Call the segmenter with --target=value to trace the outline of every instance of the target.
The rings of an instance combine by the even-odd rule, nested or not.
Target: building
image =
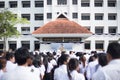
[[[74,21],[83,26],[84,26],[90,30],[93,34],[93,35],[85,40],[84,44],[84,48],[87,53],[87,51],[98,50],[96,51],[106,50],[109,43],[114,41],[118,41],[118,40],[120,37],[120,0],[0,0],[0,10],[5,9],[3,8],[8,8],[8,9],[16,14],[21,17],[26,18],[30,21],[30,24],[24,25],[15,25],[16,29],[20,31],[22,35],[18,38],[9,38],[8,40],[8,44],[7,48],[18,48],[25,45],[26,46],[32,51],[34,50],[34,48],[39,46],[39,41],[30,34],[39,27],[40,27],[52,20],[56,20],[57,17],[62,14],[68,18],[69,20]],[[0,44],[0,48],[3,48],[3,43],[1,38]]]

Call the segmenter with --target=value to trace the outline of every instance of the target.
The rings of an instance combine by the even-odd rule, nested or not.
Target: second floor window
[[[88,13],[82,13],[81,16],[81,20],[90,20],[90,14]]]
[[[117,27],[113,26],[114,27],[110,26],[109,29],[109,33],[112,34],[116,34],[117,32]]]
[[[51,19],[52,17],[52,13],[47,13],[47,19]]]
[[[95,13],[95,20],[103,20],[103,13]]]
[[[60,5],[67,5],[67,0],[57,0],[57,4]]]
[[[22,18],[27,18],[25,19],[30,20],[30,14],[22,14],[22,16],[21,14]]]
[[[35,20],[43,20],[43,14],[35,14]]]
[[[78,13],[73,13],[72,17],[73,15],[73,19],[77,19],[78,17]]]
[[[109,13],[108,16],[108,20],[116,20],[117,18],[117,14],[115,13]]]
[[[97,26],[96,28],[95,26],[95,33],[98,34],[103,34],[103,27],[101,27]]]

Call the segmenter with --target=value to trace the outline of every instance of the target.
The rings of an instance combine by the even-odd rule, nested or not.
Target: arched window
[[[67,5],[67,0],[57,0],[57,4],[60,5]]]

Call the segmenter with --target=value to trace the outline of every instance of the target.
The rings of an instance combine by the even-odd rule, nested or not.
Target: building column
[[[91,48],[91,51],[95,51],[96,50],[95,47],[95,40],[91,40],[91,46],[90,44]]]
[[[21,41],[19,40],[17,40],[17,48],[16,46],[17,49],[21,47]]]
[[[30,51],[34,51],[35,47],[34,45],[34,41],[32,40],[30,40]]]
[[[104,40],[104,50],[106,53],[107,49],[109,43],[109,40]]]

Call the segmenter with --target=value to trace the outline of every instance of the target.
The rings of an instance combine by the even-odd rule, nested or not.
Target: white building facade
[[[69,20],[74,21],[83,26],[87,27],[93,34],[91,37],[87,38],[84,42],[84,51],[88,52],[96,50],[99,51],[105,50],[106,52],[107,47],[110,42],[115,42],[119,40],[120,36],[120,0],[0,0],[0,10],[2,10],[5,8],[6,8],[21,17],[26,18],[30,21],[30,24],[22,25],[17,25],[15,26],[18,31],[20,31],[21,35],[19,38],[8,38],[8,43],[7,49],[11,48],[15,49],[20,47],[22,46],[26,46],[32,51],[37,47],[39,46],[39,40],[35,38],[31,35],[33,31],[42,26],[48,22],[52,20],[56,20],[57,17],[61,14],[62,14],[68,18]],[[1,38],[0,43],[0,49],[4,48],[3,47],[3,42]]]

